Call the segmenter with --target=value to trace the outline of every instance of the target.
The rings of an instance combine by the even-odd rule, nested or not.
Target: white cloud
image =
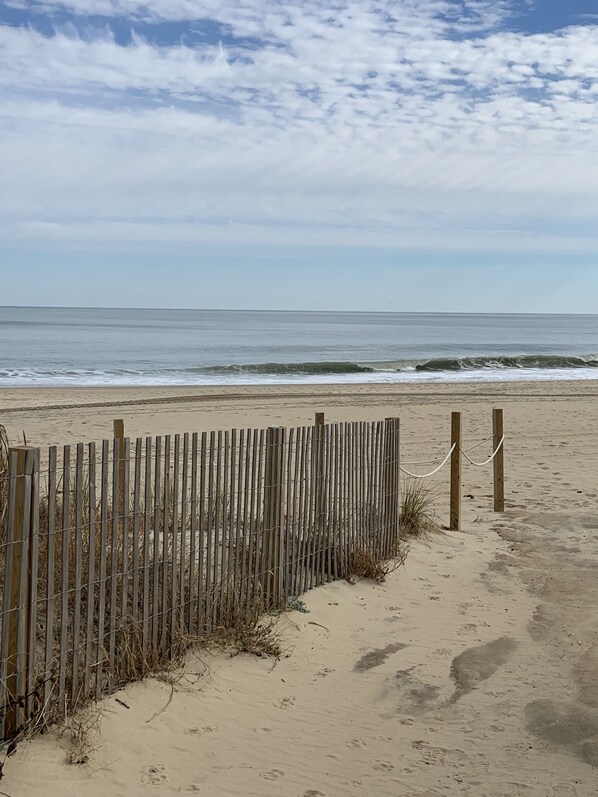
[[[128,47],[120,46],[107,26],[81,34],[56,16],[56,34],[48,39],[33,28],[0,27],[0,172],[5,188],[0,197],[4,238],[101,241],[133,236],[134,240],[229,241],[327,241],[406,246],[487,244],[490,248],[543,246],[546,241],[598,249],[598,237],[591,224],[598,211],[598,161],[598,27],[576,26],[554,34],[525,35],[502,30],[509,4],[468,0],[457,17],[454,2],[411,0],[325,4],[311,0],[284,3],[259,0],[203,0],[202,13],[240,36],[258,37],[250,48],[241,43],[158,46],[136,33]],[[197,3],[185,0],[55,0],[35,6],[86,14],[197,21]],[[572,227],[584,233],[572,244]]]

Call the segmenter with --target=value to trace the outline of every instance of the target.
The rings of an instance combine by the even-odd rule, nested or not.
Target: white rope
[[[505,439],[503,435],[496,449],[488,459],[481,463],[473,461],[462,449],[461,452],[467,461],[472,465],[478,467],[482,467],[490,463],[495,458],[499,451],[502,447]]]
[[[422,479],[430,477],[436,473],[444,466],[451,456],[456,446],[456,442],[451,448],[447,455],[441,464],[429,473],[425,474],[416,474],[412,473],[401,466],[400,465],[400,470],[404,473],[413,478],[418,479]]]

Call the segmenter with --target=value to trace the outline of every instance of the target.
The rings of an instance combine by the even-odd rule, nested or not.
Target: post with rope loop
[[[503,419],[503,409],[493,409],[493,449],[496,453],[493,461],[494,473],[494,512],[505,512],[504,485],[504,442]]]
[[[449,529],[455,531],[459,530],[461,517],[461,480],[462,470],[461,447],[461,412],[453,412],[451,416],[451,444],[452,448],[451,461],[450,494],[450,516]]]

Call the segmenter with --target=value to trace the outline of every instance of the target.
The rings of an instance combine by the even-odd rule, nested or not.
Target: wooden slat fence
[[[351,558],[359,548],[379,560],[392,556],[399,541],[399,421],[391,418],[384,422],[331,424],[291,428],[247,429],[131,440],[118,436],[97,446],[93,443],[46,449],[10,449],[8,475],[0,476],[0,500],[6,505],[0,530],[0,719],[3,740],[47,725],[92,699],[139,678],[179,653],[184,644],[241,614],[272,609],[318,585],[347,576]]]

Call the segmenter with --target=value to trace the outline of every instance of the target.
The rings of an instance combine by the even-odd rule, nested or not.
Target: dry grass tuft
[[[239,622],[233,626],[218,626],[205,635],[200,641],[205,647],[224,651],[232,657],[244,653],[263,658],[279,658],[282,654],[282,650],[280,636],[276,629],[274,621],[262,621],[255,623],[249,620]]]
[[[281,639],[276,627],[276,620],[271,616],[264,616],[264,600],[256,599],[252,606],[242,606],[230,590],[226,595],[222,596],[222,611],[218,613],[219,619],[218,624],[205,632],[197,641],[199,647],[222,650],[232,657],[244,653],[262,657],[270,657],[279,658],[282,654]]]
[[[98,739],[100,732],[100,723],[102,715],[101,709],[97,706],[93,706],[67,719],[63,727],[59,728],[59,736],[66,737],[67,747],[67,764],[81,766],[87,764],[92,753],[98,749]]]
[[[438,530],[438,525],[435,520],[434,501],[434,495],[431,489],[420,482],[407,482],[404,490],[401,508],[400,523],[401,533],[403,537],[424,535]]]
[[[350,583],[355,583],[361,579],[367,579],[372,580],[378,583],[383,583],[388,575],[398,569],[405,561],[408,550],[407,546],[403,542],[398,542],[391,554],[387,559],[380,559],[376,557],[371,553],[360,548],[355,549],[350,556],[348,574],[346,578]]]
[[[349,571],[347,576],[347,580],[354,584],[360,579],[368,579],[380,583],[384,582],[388,573],[385,566],[386,562],[377,561],[372,554],[362,549],[357,549],[352,552],[349,562]]]

